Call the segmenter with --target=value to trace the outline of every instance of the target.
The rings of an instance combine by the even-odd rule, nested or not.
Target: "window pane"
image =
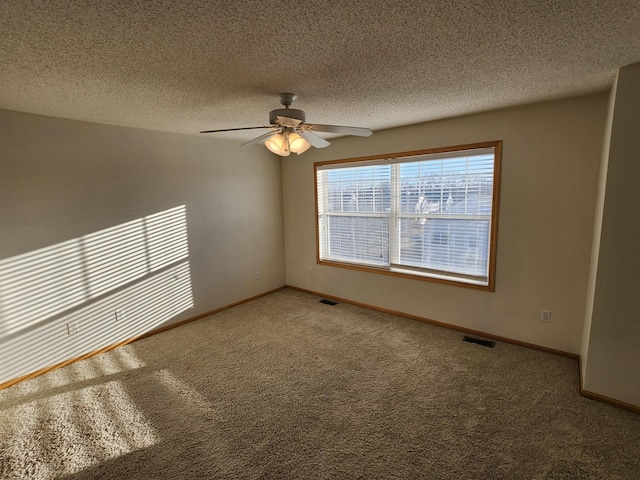
[[[386,165],[379,166],[351,167],[327,171],[327,202],[328,212],[366,212],[379,213],[390,212],[390,166]]]
[[[389,265],[389,250],[388,246],[389,230],[389,222],[387,217],[347,216],[336,216],[328,215],[328,246],[327,259],[338,260],[375,265]]]
[[[492,206],[493,176],[493,155],[478,155],[463,157],[403,163],[398,165],[399,197],[399,213],[453,214],[476,215],[490,215]]]
[[[440,270],[444,272],[483,277],[487,275],[488,263],[490,222],[486,220],[417,219],[413,218],[400,218],[400,245],[399,264],[413,267]]]

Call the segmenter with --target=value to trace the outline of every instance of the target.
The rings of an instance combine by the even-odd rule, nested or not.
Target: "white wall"
[[[0,110],[0,383],[135,335],[281,286],[285,284],[280,160],[261,147],[240,149],[238,145],[207,138],[170,134],[66,120]],[[67,323],[78,322],[78,333],[68,336]],[[125,318],[115,321],[114,310],[125,309]]]
[[[580,353],[599,172],[608,96],[604,93],[558,101],[524,106],[377,132],[370,138],[335,138],[331,147],[323,150],[311,150],[299,157],[293,155],[283,160],[283,179],[287,281],[290,285],[411,314],[576,354]],[[313,162],[327,160],[462,144],[503,139],[503,149],[496,287],[493,293],[315,264],[316,255]],[[540,322],[540,309],[552,310],[552,321],[548,324]]]
[[[640,227],[638,220],[640,165],[639,159],[640,145],[640,62],[620,69],[618,74],[610,133],[604,202],[602,211],[599,255],[595,272],[593,301],[591,317],[587,316],[586,328],[591,327],[585,340],[588,346],[583,351],[583,381],[585,390],[640,407],[640,268],[640,254],[638,250]]]

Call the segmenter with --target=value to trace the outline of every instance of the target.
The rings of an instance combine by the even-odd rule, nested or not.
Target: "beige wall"
[[[587,316],[585,346],[583,353],[584,366],[583,373],[584,389],[602,395],[640,407],[640,279],[640,256],[638,249],[640,226],[638,220],[640,165],[639,159],[640,145],[639,127],[640,123],[640,63],[619,69],[610,132],[604,201],[602,212],[599,253],[595,272],[593,300],[591,317]]]
[[[300,157],[293,155],[283,160],[283,182],[287,284],[341,297],[576,354],[580,353],[599,172],[608,95],[601,94],[519,107],[377,132],[370,138],[347,137],[334,140],[332,146],[324,150],[311,150]],[[496,282],[494,293],[319,265],[315,264],[315,239],[313,162],[318,161],[470,143],[503,139],[503,155]],[[552,310],[552,323],[540,323],[540,309]]]
[[[581,372],[582,388],[584,388],[584,378],[588,360],[588,348],[590,339],[592,315],[593,315],[593,304],[595,295],[597,272],[597,268],[600,251],[600,241],[602,229],[602,219],[604,207],[607,173],[609,158],[610,140],[617,86],[617,75],[609,94],[606,121],[603,142],[602,154],[594,219],[593,241],[592,241],[589,277],[587,288],[587,298],[580,354],[581,358],[580,364]]]
[[[79,122],[0,110],[0,378],[2,382],[161,326],[282,286],[285,282],[281,182],[280,160],[261,147],[241,149],[235,144],[210,139]],[[69,336],[66,324],[78,321],[78,333]],[[125,319],[115,320],[114,310],[125,309]]]

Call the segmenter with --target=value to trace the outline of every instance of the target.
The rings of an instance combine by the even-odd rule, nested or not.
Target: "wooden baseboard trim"
[[[332,300],[357,306],[414,320],[449,329],[494,340],[544,352],[579,360],[579,355],[517,340],[488,333],[435,320],[420,316],[386,308],[352,300],[309,290],[298,287],[287,285],[288,288]]]
[[[619,408],[631,411],[635,413],[640,413],[640,406],[638,406],[624,402],[608,397],[598,394],[589,391],[581,388],[580,393],[584,397],[611,405]]]
[[[181,321],[176,322],[166,326],[158,328],[142,334],[101,348],[87,353],[44,368],[2,383],[0,383],[0,390],[7,388],[16,384],[66,366],[78,361],[83,360],[142,339],[152,336],[209,316],[242,304],[273,293],[274,293],[287,287],[283,286],[230,304],[197,315]]]

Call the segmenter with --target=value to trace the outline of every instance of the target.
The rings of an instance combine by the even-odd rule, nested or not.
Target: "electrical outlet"
[[[314,270],[313,268],[309,268],[309,274],[312,278],[314,275]]]
[[[548,323],[551,321],[551,311],[545,310],[541,310],[541,313],[540,318],[541,322]]]
[[[117,309],[119,310],[115,310],[115,320],[118,321],[123,321],[125,318],[125,310],[123,309]]]
[[[258,271],[256,271],[255,274],[256,280],[259,280],[260,276],[260,272]]]
[[[68,335],[70,336],[78,333],[79,329],[78,321],[72,321],[74,322],[67,323],[67,327]]]

